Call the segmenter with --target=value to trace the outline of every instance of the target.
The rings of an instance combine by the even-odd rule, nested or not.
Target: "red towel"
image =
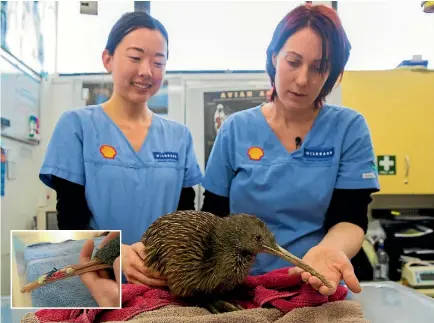
[[[127,320],[142,312],[154,310],[170,304],[175,305],[184,305],[180,302],[166,290],[148,287],[147,285],[122,284],[122,308],[113,310],[95,309],[87,309],[83,310],[77,309],[48,309],[40,310],[35,313],[41,323],[50,322],[57,322],[59,321],[73,323],[89,323],[96,322],[119,321]],[[95,319],[98,315],[98,320]]]
[[[263,275],[253,276],[249,276],[243,285],[240,289],[247,287],[247,293],[244,289],[243,294],[250,296],[246,299],[245,295],[241,299],[233,298],[233,301],[246,308],[252,308],[261,307],[267,304],[279,309],[284,313],[286,313],[297,307],[318,306],[326,303],[345,299],[348,293],[348,289],[344,286],[339,286],[334,294],[330,296],[324,295],[313,289],[311,285],[307,284],[302,281],[300,276],[292,275],[288,275],[288,271],[290,267],[272,271]]]
[[[247,309],[270,305],[286,313],[297,307],[318,306],[326,303],[345,299],[348,292],[346,286],[339,286],[335,294],[331,296],[325,296],[316,291],[308,284],[302,282],[300,276],[287,275],[289,267],[276,270],[260,276],[249,276],[244,283],[231,296],[230,302],[239,304]],[[165,289],[151,288],[145,285],[122,284],[122,309],[110,310],[95,309],[89,310],[61,310],[57,309],[41,310],[35,313],[41,323],[56,321],[72,323],[86,323],[116,321],[125,321],[143,312],[154,310],[167,305],[186,305],[174,297]]]

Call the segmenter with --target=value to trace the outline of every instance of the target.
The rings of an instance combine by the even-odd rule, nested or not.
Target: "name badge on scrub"
[[[305,148],[304,150],[304,154],[303,156],[308,159],[329,159],[333,157],[334,155],[334,148],[332,147],[330,148]]]
[[[177,152],[153,152],[154,159],[158,161],[167,162],[177,162],[179,158]]]

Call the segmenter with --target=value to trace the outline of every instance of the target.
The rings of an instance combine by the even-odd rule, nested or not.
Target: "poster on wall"
[[[1,79],[1,94],[0,98],[1,114],[7,125],[1,129],[1,135],[7,137],[23,141],[29,144],[37,144],[39,141],[40,107],[41,79],[28,71],[23,64],[17,64],[2,53],[0,56],[0,63],[2,67]]]
[[[218,132],[227,117],[236,112],[251,108],[268,101],[270,93],[269,89],[249,89],[251,90],[229,91],[207,92],[204,93],[204,124],[205,146],[205,166],[206,166],[211,150]]]
[[[84,82],[82,86],[84,96],[86,99],[86,105],[96,105],[101,104],[107,101],[111,96],[113,92],[113,83],[109,82],[103,83],[88,83]],[[168,83],[169,82],[165,81],[157,93],[149,99],[148,104],[149,109],[157,114],[165,116],[168,112]]]
[[[1,1],[1,47],[16,57],[38,73],[44,69],[44,34],[42,30],[41,13],[45,8],[46,4],[40,1]]]

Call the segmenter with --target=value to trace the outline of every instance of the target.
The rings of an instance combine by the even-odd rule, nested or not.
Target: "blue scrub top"
[[[86,199],[92,215],[90,226],[96,230],[122,230],[122,242],[128,244],[137,243],[151,223],[161,216],[177,209],[182,187],[190,187],[201,183],[203,177],[194,152],[191,133],[186,126],[163,118],[155,113],[146,139],[140,151],[136,152],[118,127],[99,105],[95,105],[65,112],[57,123],[46,153],[40,172],[40,178],[47,186],[52,187],[51,174],[84,186]]]
[[[243,212],[253,214],[264,220],[275,235],[278,244],[299,257],[303,257],[306,252],[321,241],[325,234],[323,223],[334,189],[350,189],[379,188],[378,175],[376,170],[374,153],[369,129],[363,116],[352,109],[325,104],[320,110],[311,130],[304,140],[300,148],[290,153],[286,150],[267,122],[259,106],[233,114],[225,121],[218,134],[207,164],[203,184],[204,188],[216,194],[230,198],[230,213]],[[259,254],[250,274],[255,275],[292,265],[276,256]]]

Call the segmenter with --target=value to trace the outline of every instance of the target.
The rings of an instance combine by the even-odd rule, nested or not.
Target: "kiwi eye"
[[[262,238],[261,235],[256,235],[255,238],[256,241],[261,241]]]

